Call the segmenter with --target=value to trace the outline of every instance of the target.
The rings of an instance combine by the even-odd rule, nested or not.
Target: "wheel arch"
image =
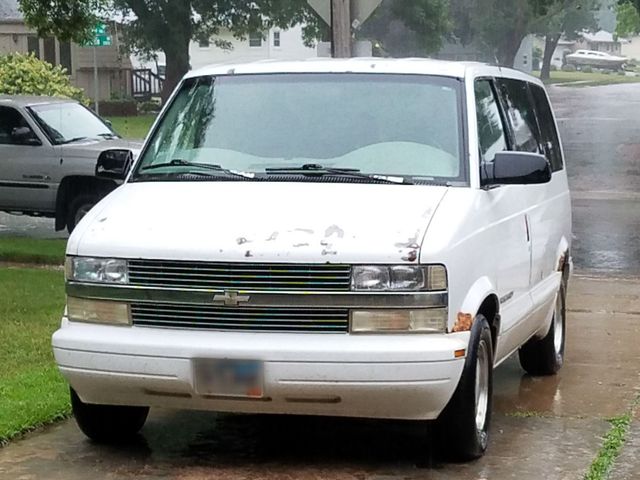
[[[481,277],[470,288],[457,313],[457,320],[453,330],[456,331],[462,331],[461,327],[465,327],[464,323],[464,319],[468,319],[468,329],[470,330],[473,320],[478,314],[482,314],[487,320],[490,326],[494,353],[495,356],[496,346],[500,329],[500,302],[493,282],[487,277]]]
[[[105,196],[117,187],[116,182],[109,180],[101,179],[91,176],[74,175],[63,178],[58,189],[56,200],[55,219],[55,231],[63,230],[67,225],[67,209],[70,201],[79,194],[96,194],[100,198]]]

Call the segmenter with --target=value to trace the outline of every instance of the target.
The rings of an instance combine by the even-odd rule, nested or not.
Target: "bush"
[[[593,73],[593,70],[591,66],[586,66],[582,68],[581,71],[585,73]]]
[[[626,76],[626,72],[622,70],[620,71],[619,71],[616,73],[620,76]]]
[[[81,89],[72,86],[65,69],[60,66],[54,66],[37,58],[32,54],[24,54],[15,53],[0,57],[0,94],[15,95],[41,95],[74,98],[88,105],[88,100]]]
[[[554,72],[558,70],[556,65],[552,64],[551,66],[550,64],[550,71]]]
[[[576,72],[576,68],[575,66],[570,64],[567,64],[562,66],[562,71],[565,72]]]
[[[145,102],[140,102],[138,105],[138,112],[141,114],[155,113],[159,112],[159,111],[161,107],[159,103],[154,101],[143,101]]]

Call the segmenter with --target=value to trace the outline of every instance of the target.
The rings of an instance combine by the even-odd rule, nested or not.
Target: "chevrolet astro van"
[[[571,222],[570,199],[561,144],[547,94],[538,80],[517,71],[472,63],[453,63],[419,59],[327,59],[211,67],[187,74],[168,101],[135,162],[127,150],[103,152],[95,170],[99,177],[125,181],[84,216],[68,241],[66,265],[67,304],[62,323],[52,339],[56,362],[71,386],[72,408],[82,432],[96,441],[116,441],[140,431],[150,407],[239,412],[341,416],[436,421],[434,431],[464,459],[480,457],[487,447],[492,401],[493,369],[517,351],[523,369],[534,375],[552,375],[562,366],[565,343],[565,298],[571,267]]]

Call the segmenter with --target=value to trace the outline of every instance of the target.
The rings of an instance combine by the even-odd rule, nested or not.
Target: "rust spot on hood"
[[[453,327],[452,332],[459,332],[470,331],[472,327],[473,323],[473,317],[471,314],[460,312],[458,312],[457,316],[457,320]]]
[[[274,241],[278,238],[279,232],[275,231],[265,240],[268,241]]]
[[[244,237],[240,237],[236,239],[237,244],[240,245],[244,244],[249,242],[249,240]]]
[[[418,255],[417,250],[411,250],[404,256],[400,258],[404,261],[413,262],[417,260]]]

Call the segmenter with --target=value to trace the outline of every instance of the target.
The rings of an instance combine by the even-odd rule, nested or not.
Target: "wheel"
[[[99,200],[97,196],[89,194],[79,194],[69,203],[67,211],[67,228],[69,233],[71,234],[77,224],[91,209]]]
[[[70,389],[72,410],[77,424],[82,432],[88,437],[96,442],[107,443],[129,439],[135,436],[144,425],[149,411],[149,407],[116,406],[87,404],[82,402],[74,390]]]
[[[475,317],[471,332],[471,337],[463,371],[458,386],[446,408],[438,419],[436,425],[441,447],[446,448],[443,452],[447,456],[453,459],[467,461],[481,457],[486,450],[488,443],[488,437],[492,406],[493,366],[493,347],[491,333],[488,320],[480,314]]]
[[[545,337],[541,339],[531,339],[519,349],[519,358],[522,368],[531,375],[551,375],[557,373],[563,364],[565,346],[566,328],[565,294],[566,286],[562,283],[557,295],[551,325],[549,331]]]

